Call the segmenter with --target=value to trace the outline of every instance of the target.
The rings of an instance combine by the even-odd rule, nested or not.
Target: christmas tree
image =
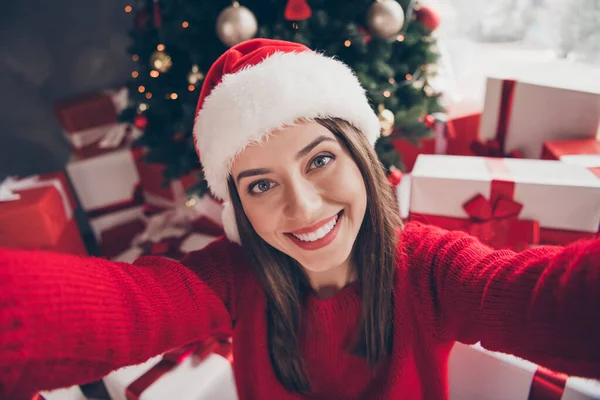
[[[232,3],[226,0],[201,1],[197,0],[138,0],[134,6],[128,6],[125,11],[134,13],[134,27],[131,31],[132,44],[129,50],[136,65],[129,84],[131,105],[121,116],[124,121],[130,121],[145,132],[139,141],[148,149],[147,162],[166,164],[165,182],[200,168],[194,145],[192,131],[196,106],[204,75],[211,65],[228,47],[252,37],[260,37],[293,41],[342,60],[352,68],[367,91],[374,109],[380,117],[383,134],[375,148],[387,173],[403,168],[401,158],[392,145],[392,140],[403,138],[415,143],[432,134],[435,113],[442,111],[439,101],[440,95],[427,83],[436,73],[435,63],[438,57],[433,33],[439,22],[434,11],[409,0],[246,0]],[[206,182],[202,181],[194,190],[199,196],[206,192]]]

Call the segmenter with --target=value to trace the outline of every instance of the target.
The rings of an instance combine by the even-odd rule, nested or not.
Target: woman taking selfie
[[[38,391],[96,380],[120,367],[140,363],[153,356],[224,330],[233,334],[235,380],[240,399],[447,399],[447,361],[456,340],[516,355],[570,375],[600,378],[600,239],[583,241],[564,247],[540,247],[519,253],[493,250],[466,234],[415,223],[401,224],[393,194],[373,148],[381,128],[356,77],[346,65],[291,42],[256,39],[232,47],[216,61],[206,77],[199,100],[194,133],[205,176],[213,193],[224,201],[223,219],[226,236],[178,261],[146,255],[129,264],[43,252],[0,250],[0,399],[22,399]]]

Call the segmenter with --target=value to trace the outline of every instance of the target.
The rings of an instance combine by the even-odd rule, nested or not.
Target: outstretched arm
[[[506,250],[494,251],[474,238],[460,232],[448,232],[441,229],[412,223],[406,227],[401,248],[408,260],[412,283],[418,292],[417,297],[430,323],[441,337],[470,344],[480,341],[483,346],[491,350],[513,354],[545,366],[571,375],[600,378],[600,239],[579,242],[565,247],[541,247],[518,253]]]
[[[208,335],[217,330],[231,330],[231,320],[225,303],[231,300],[219,297],[194,271],[202,270],[205,265],[228,276],[230,267],[227,258],[223,259],[225,240],[221,239],[196,253],[194,268],[159,257],[142,257],[133,265],[94,258],[85,258],[41,252],[0,250],[0,398],[12,399],[29,398],[36,391],[61,387],[98,379],[114,369],[144,361],[153,356]],[[221,279],[222,285],[227,285],[226,280]]]

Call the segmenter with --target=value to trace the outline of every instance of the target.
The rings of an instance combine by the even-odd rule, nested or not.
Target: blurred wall
[[[126,52],[129,41],[127,34],[130,28],[132,15],[124,12],[124,7],[131,2],[120,0],[2,0],[0,15],[0,179],[9,174],[24,175],[55,170],[63,167],[69,156],[69,151],[53,112],[52,105],[55,100],[81,93],[105,88],[124,83],[131,71],[133,65]]]

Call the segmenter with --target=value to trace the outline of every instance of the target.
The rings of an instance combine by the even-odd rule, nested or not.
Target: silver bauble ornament
[[[380,123],[381,129],[381,136],[389,136],[393,132],[395,120],[395,117],[393,112],[387,109],[385,109],[383,105],[380,105],[378,109],[378,118]]]
[[[226,45],[230,47],[247,40],[251,39],[257,32],[258,28],[258,24],[255,16],[248,8],[241,6],[236,2],[222,11],[217,20],[216,27],[217,34],[220,40]]]
[[[369,9],[367,15],[367,26],[370,33],[382,39],[395,39],[398,34],[401,30],[404,24],[405,16],[404,11],[399,3],[394,0],[377,0]]]

